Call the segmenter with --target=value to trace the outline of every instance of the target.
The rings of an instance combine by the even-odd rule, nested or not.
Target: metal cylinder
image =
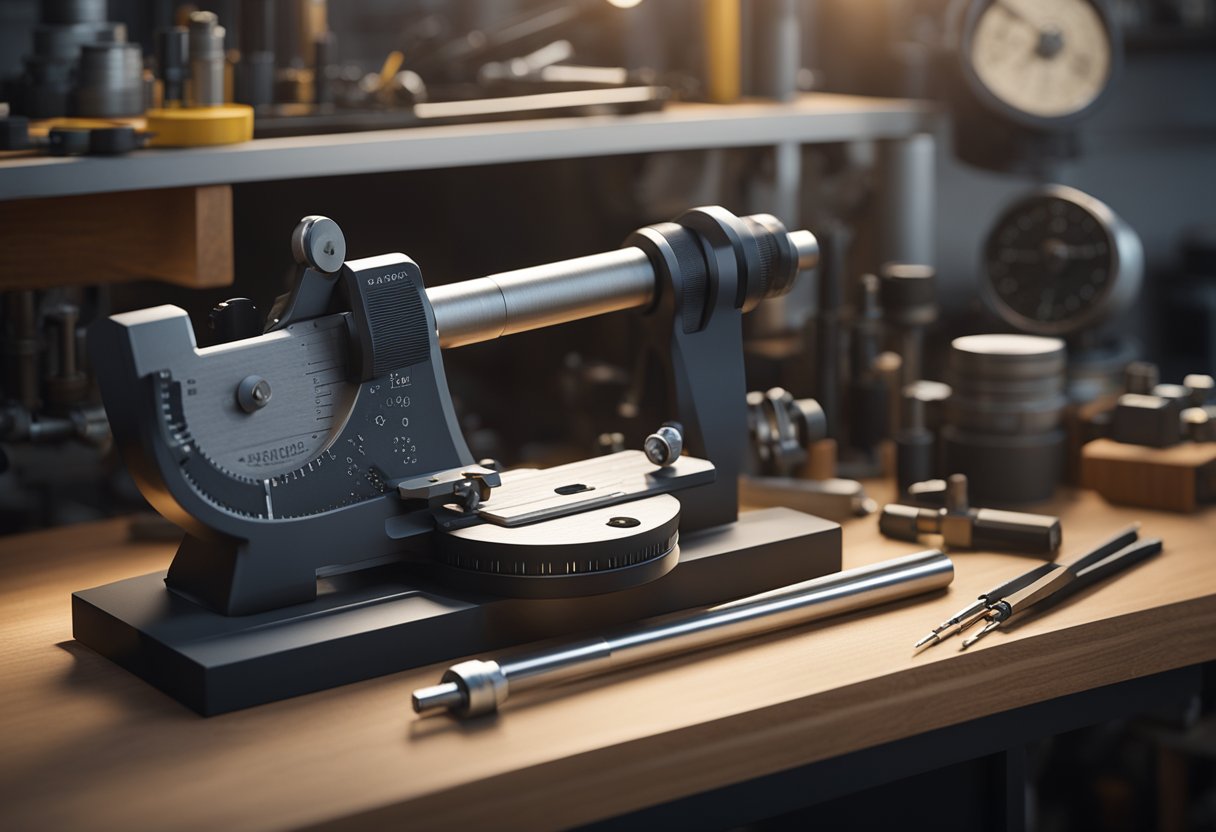
[[[1025,335],[988,334],[955,338],[949,358],[953,392],[946,406],[948,426],[942,431],[946,472],[965,474],[970,482],[972,497],[979,503],[1025,503],[1049,499],[1062,471],[1064,438],[1060,426],[1067,401],[1064,393],[1066,360],[1063,340]]]
[[[189,35],[186,27],[174,27],[156,32],[156,55],[157,69],[163,85],[162,99],[165,105],[181,103],[185,97],[185,88],[188,75]]]
[[[941,551],[931,550],[803,582],[705,609],[657,618],[611,635],[583,640],[499,662],[465,662],[450,669],[441,684],[414,692],[412,705],[419,713],[448,707],[462,716],[494,712],[510,693],[526,687],[583,676],[786,628],[840,613],[853,611],[946,587],[953,580],[953,563]]]
[[[935,137],[927,132],[909,137],[879,142],[879,192],[883,196],[878,202],[878,255],[882,262],[892,261],[929,264],[935,263],[935,233],[936,157]]]
[[[630,246],[614,251],[538,266],[427,289],[427,297],[433,307],[441,346],[447,348],[477,343],[508,335],[612,312],[649,306],[656,297],[656,273],[647,255],[639,248]],[[818,261],[818,246],[814,235],[807,231],[795,231],[787,235],[798,256],[799,269],[813,268]]]
[[[648,256],[635,246],[620,250],[518,270],[428,289],[427,294],[434,310],[441,347],[454,347],[494,339],[502,336],[620,310],[647,306],[654,300],[655,274]]]
[[[225,67],[223,46],[225,31],[219,24],[215,13],[203,11],[191,14],[188,28],[190,75],[188,105],[192,107],[211,107],[224,105],[224,75]]]
[[[82,46],[76,95],[76,111],[79,116],[102,118],[136,116],[143,112],[142,58],[139,47],[135,44],[115,43],[95,43]]]
[[[913,393],[905,392],[903,400],[903,425],[894,437],[896,449],[896,476],[899,492],[903,495],[912,484],[933,478],[935,471],[936,438],[926,426],[926,402]]]
[[[996,434],[1020,435],[1051,430],[1059,426],[1067,400],[1065,394],[1065,344],[1058,339],[1024,335],[993,334],[962,337],[953,342],[950,357],[950,371],[953,393],[947,407],[950,421],[956,428]]]

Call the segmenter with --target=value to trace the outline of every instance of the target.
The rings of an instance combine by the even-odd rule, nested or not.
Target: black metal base
[[[638,587],[602,595],[568,599],[521,599],[459,595],[420,579],[417,571],[398,565],[323,580],[316,601],[249,616],[221,616],[167,590],[162,571],[72,594],[73,636],[201,714],[213,715],[403,670],[533,640],[601,628],[681,609],[716,603],[834,572],[841,568],[841,530],[837,524],[786,509],[776,508],[744,514],[736,524],[683,536],[679,564],[667,576]]]

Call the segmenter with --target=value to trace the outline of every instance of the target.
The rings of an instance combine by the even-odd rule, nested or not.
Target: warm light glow
[[[610,4],[618,8],[626,9],[635,7],[640,4],[643,0],[607,0]]]

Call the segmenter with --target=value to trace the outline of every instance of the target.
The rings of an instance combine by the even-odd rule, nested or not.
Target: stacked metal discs
[[[137,115],[143,111],[142,56],[138,46],[125,43],[95,43],[82,47],[77,78],[76,113],[81,116],[105,118]]]
[[[33,33],[33,54],[25,57],[25,72],[13,90],[14,109],[31,118],[49,118],[70,115],[90,117],[138,116],[143,110],[142,59],[138,45],[126,43],[127,35],[124,24],[107,21],[107,0],[41,0],[41,21]]]
[[[966,474],[974,501],[981,503],[1026,503],[1050,498],[1062,472],[1065,436],[1061,426],[1066,403],[1066,346],[1060,339],[1021,335],[992,334],[961,337],[952,342],[949,369],[953,392],[946,407],[946,425],[942,431],[944,461],[947,472]]]

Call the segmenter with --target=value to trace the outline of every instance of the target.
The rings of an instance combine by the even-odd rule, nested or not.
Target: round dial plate
[[[983,291],[990,305],[1004,320],[1023,331],[1045,335],[1069,334],[1098,323],[1118,311],[1134,296],[1140,281],[1142,253],[1137,236],[1102,203],[1082,192],[1060,186],[1049,186],[1016,201],[1001,216],[988,236],[983,255]]]
[[[333,316],[292,325],[280,336],[264,339],[264,346],[253,363],[225,361],[219,357],[234,348],[226,344],[199,351],[213,360],[199,362],[184,380],[183,413],[197,444],[220,469],[251,479],[277,477],[295,470],[316,457],[335,440],[352,408],[359,387],[345,380],[346,330],[341,316]],[[250,415],[239,407],[235,391],[243,378],[255,370],[269,382],[272,397],[264,409]]]
[[[983,100],[1018,119],[1041,124],[1069,120],[1094,105],[1110,83],[1115,56],[1108,19],[1092,0],[987,0],[974,6],[963,36],[963,69]]]

